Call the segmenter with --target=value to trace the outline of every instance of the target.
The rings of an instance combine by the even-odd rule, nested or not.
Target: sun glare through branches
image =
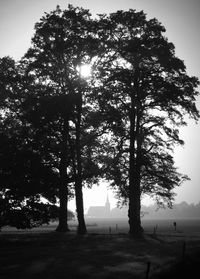
[[[81,77],[83,78],[87,78],[91,76],[91,65],[89,64],[84,64],[80,66],[79,65],[78,70],[79,72]]]

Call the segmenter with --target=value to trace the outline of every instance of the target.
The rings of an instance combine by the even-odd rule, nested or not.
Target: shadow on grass
[[[145,239],[141,241],[137,241],[131,238],[126,234],[111,235],[107,234],[88,234],[84,236],[77,236],[74,232],[66,233],[47,232],[49,233],[0,234],[0,260],[1,264],[0,277],[12,279],[13,278],[49,278],[65,278],[70,279],[89,278],[116,278],[145,278],[147,263],[151,262],[151,268],[149,274],[149,278],[170,278],[162,276],[169,276],[169,270],[174,273],[181,268],[173,264],[180,258],[181,243],[177,241],[168,243],[160,238],[154,239],[149,235],[145,235]],[[188,273],[192,269],[189,265]],[[184,278],[182,277],[173,277],[176,278]],[[200,245],[200,240],[197,244]]]

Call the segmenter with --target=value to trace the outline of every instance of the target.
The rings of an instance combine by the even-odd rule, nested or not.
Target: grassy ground
[[[138,241],[132,239],[126,234],[97,234],[91,233],[84,236],[77,236],[75,231],[68,233],[57,233],[52,231],[20,233],[15,232],[11,233],[6,233],[2,232],[0,235],[0,278],[22,278],[38,278],[59,278],[75,279],[84,278],[90,279],[107,278],[113,279],[124,278],[175,278],[195,278],[190,274],[199,268],[200,261],[200,239],[196,237],[193,238],[175,233],[168,235],[163,233],[155,235],[149,234],[145,234],[144,240]]]

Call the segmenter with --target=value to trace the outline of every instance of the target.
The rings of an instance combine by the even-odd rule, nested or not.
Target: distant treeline
[[[197,204],[188,204],[187,202],[183,201],[182,203],[176,204],[170,209],[171,208],[161,209],[157,210],[157,206],[156,205],[145,207],[143,206],[142,210],[145,212],[148,212],[148,214],[145,214],[144,218],[159,218],[163,219],[178,218],[200,218],[200,202]]]
[[[160,208],[158,209],[157,205],[142,206],[141,212],[144,219],[167,219],[188,218],[200,218],[200,202],[197,204],[188,204],[188,203],[184,201],[176,205],[175,203],[172,208]],[[111,212],[110,216],[114,218],[115,217],[127,218],[127,214],[128,208],[126,207],[122,207],[124,208],[115,208],[111,210]]]

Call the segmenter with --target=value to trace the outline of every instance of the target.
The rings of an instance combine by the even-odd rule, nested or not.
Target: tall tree
[[[86,231],[83,208],[82,181],[81,137],[82,117],[84,94],[88,84],[81,78],[79,70],[82,64],[86,64],[90,62],[96,51],[96,40],[93,31],[94,27],[88,11],[80,8],[75,8],[69,5],[68,10],[61,11],[59,7],[54,11],[45,15],[35,27],[36,31],[32,41],[32,46],[28,51],[24,58],[24,64],[27,64],[28,75],[32,75],[35,79],[35,84],[40,84],[40,86],[46,86],[46,90],[44,96],[46,100],[51,102],[47,109],[54,118],[57,110],[57,120],[58,124],[57,129],[62,126],[60,132],[62,140],[59,159],[60,163],[59,169],[61,182],[60,191],[60,202],[65,208],[62,212],[66,211],[67,195],[67,179],[68,175],[67,171],[71,170],[70,163],[71,165],[73,160],[73,170],[75,177],[75,188],[77,212],[78,221],[79,221],[78,233],[84,234]],[[61,226],[59,230],[66,230],[65,226]],[[40,94],[39,103],[43,99]],[[70,144],[73,139],[76,144]],[[76,100],[74,103],[68,100]],[[58,100],[57,104],[54,100]]]
[[[185,116],[187,115],[196,120],[200,117],[194,102],[198,93],[196,89],[199,83],[197,77],[188,77],[183,61],[176,57],[174,45],[164,37],[165,28],[155,19],[147,20],[144,13],[133,10],[116,12],[107,17],[105,15],[100,18],[105,33],[101,35],[108,53],[102,58],[102,64],[99,71],[99,103],[110,127],[112,141],[109,142],[112,146],[108,151],[108,178],[114,181],[119,187],[121,195],[129,200],[129,216],[130,234],[134,236],[142,236],[143,231],[140,218],[141,198],[142,193],[147,193],[155,197],[159,203],[167,202],[170,206],[173,196],[173,189],[188,177],[178,173],[174,165],[172,153],[175,144],[184,144],[179,137],[179,127],[186,125]]]

